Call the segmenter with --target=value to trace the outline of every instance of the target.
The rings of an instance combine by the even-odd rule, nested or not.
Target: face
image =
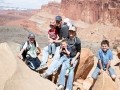
[[[32,44],[34,42],[35,38],[29,38],[29,40]]]
[[[53,29],[54,29],[54,25],[50,25],[50,28]]]
[[[70,38],[73,38],[76,34],[76,32],[71,30],[71,32],[69,29],[69,34]]]
[[[56,19],[56,23],[57,25],[62,23],[60,22],[62,21],[57,21]]]
[[[67,43],[66,42],[62,42],[61,44],[61,48],[63,48],[67,47]]]
[[[101,48],[104,52],[108,50],[109,48],[110,47],[106,44],[102,44],[101,47]]]

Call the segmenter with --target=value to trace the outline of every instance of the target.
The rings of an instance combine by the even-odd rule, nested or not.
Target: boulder
[[[1,70],[0,79],[0,90],[55,90],[55,85],[53,83],[46,79],[44,79],[37,73],[29,69],[22,60],[16,58],[7,43],[4,43],[0,44],[0,72]]]
[[[81,78],[82,79],[86,79],[87,76],[91,70],[94,64],[94,56],[92,52],[89,50],[91,49],[83,48],[82,47],[81,52],[80,59],[77,67],[75,71],[76,71],[75,76],[75,80]]]
[[[110,77],[107,73],[103,72],[103,73],[99,75],[97,80],[92,89],[93,90],[118,90],[118,88],[116,84]]]

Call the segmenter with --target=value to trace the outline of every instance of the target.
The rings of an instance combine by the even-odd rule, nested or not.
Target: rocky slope
[[[51,82],[47,80],[40,77],[39,74],[35,73],[35,72],[30,70],[25,64],[24,62],[16,57],[16,52],[18,51],[13,48],[11,46],[11,49],[7,43],[3,43],[1,44],[0,45],[0,51],[3,51],[1,52],[0,53],[0,72],[1,70],[0,78],[1,82],[0,83],[0,90],[41,90],[39,89],[44,90],[55,90],[55,85]],[[13,43],[11,43],[11,45],[18,46],[17,44]],[[6,56],[7,54],[7,58]]]

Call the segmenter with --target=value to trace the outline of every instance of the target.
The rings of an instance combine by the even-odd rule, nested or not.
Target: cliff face
[[[110,22],[115,23],[116,25],[120,24],[120,1],[118,0],[62,0],[61,3],[61,10],[62,12],[65,16],[73,19],[76,20],[80,19],[81,20],[89,23],[93,23],[99,20],[102,21],[104,21],[105,23],[106,20]]]
[[[61,11],[60,8],[60,6],[61,8],[60,3],[55,2],[51,2],[46,5],[44,5],[42,6],[40,11],[44,11],[55,15],[59,15]]]

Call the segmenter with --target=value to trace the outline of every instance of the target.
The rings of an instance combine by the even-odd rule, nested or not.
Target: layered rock
[[[103,22],[109,22],[113,23],[118,26],[120,26],[120,13],[119,15],[120,11],[120,2],[117,0],[101,0],[103,1],[99,0],[62,0],[61,3],[62,12],[65,16],[73,19],[77,20],[81,19],[80,20],[90,23],[93,23],[99,20],[101,20]]]
[[[61,8],[60,3],[55,2],[51,2],[46,5],[44,5],[42,6],[40,11],[43,11],[48,12],[52,14],[59,15],[61,13],[60,6]]]
[[[91,49],[83,48],[81,50],[80,60],[76,69],[75,78],[75,80],[80,78],[81,79],[86,79],[87,76],[91,70],[94,64],[94,56],[92,52],[89,50]]]

